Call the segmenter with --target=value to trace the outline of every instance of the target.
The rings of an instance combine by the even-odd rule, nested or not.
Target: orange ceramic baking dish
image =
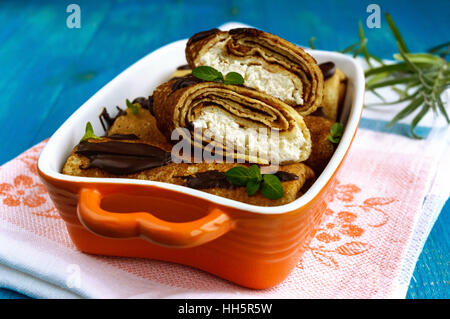
[[[125,107],[125,99],[149,95],[157,85],[167,79],[176,67],[186,63],[184,56],[185,39],[163,47],[145,57],[123,72],[98,92],[74,113],[52,136],[43,150],[38,161],[38,170],[56,207],[64,220],[71,238],[78,249],[88,254],[151,258],[193,266],[246,287],[261,289],[271,287],[283,281],[295,266],[321,220],[325,205],[324,200],[335,175],[348,151],[357,129],[362,110],[364,90],[364,74],[358,63],[350,57],[337,53],[321,51],[310,51],[319,63],[333,61],[349,78],[346,98],[341,120],[345,125],[345,132],[333,157],[324,171],[311,188],[300,198],[286,205],[273,207],[262,207],[243,203],[209,194],[195,189],[164,183],[129,179],[76,177],[61,174],[62,167],[67,157],[83,135],[86,122],[91,121],[98,136],[103,130],[96,119],[105,105],[110,114],[114,114],[116,105]]]

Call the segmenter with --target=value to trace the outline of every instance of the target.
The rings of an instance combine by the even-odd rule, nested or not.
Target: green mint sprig
[[[336,122],[331,126],[330,131],[330,135],[328,136],[328,140],[334,144],[338,144],[339,143],[343,133],[343,127],[340,123]]]
[[[79,141],[81,142],[88,139],[100,139],[100,137],[96,136],[94,133],[92,125],[89,121],[88,123],[87,121],[85,129],[85,133],[81,140]]]
[[[136,115],[137,115],[139,111],[139,104],[137,103],[131,103],[127,98],[126,101],[127,108],[130,108],[135,116]]]
[[[282,185],[279,179],[276,175],[271,174],[267,174],[261,175],[260,169],[257,165],[253,165],[248,168],[241,166],[237,166],[230,169],[226,172],[226,176],[229,181],[233,184],[237,186],[245,186],[249,196],[253,196],[259,189],[262,195],[270,199],[278,199],[284,196],[284,190]]]
[[[399,121],[414,114],[410,122],[409,127],[411,137],[418,139],[423,138],[415,133],[415,129],[424,116],[431,111],[445,119],[450,125],[450,119],[441,97],[444,91],[450,88],[450,63],[447,59],[450,54],[450,41],[445,42],[429,49],[426,53],[414,53],[410,51],[398,28],[390,15],[385,13],[386,20],[392,35],[397,45],[398,53],[394,54],[395,63],[385,64],[383,60],[369,52],[367,45],[368,41],[364,33],[363,23],[359,20],[358,33],[360,39],[340,52],[351,54],[355,57],[361,55],[367,63],[368,68],[365,72],[366,82],[366,89],[376,95],[381,101],[371,104],[366,104],[365,107],[388,106],[404,102],[409,103],[394,116],[386,126],[390,128]],[[387,101],[376,90],[388,87],[398,94],[398,98],[394,101]]]
[[[209,66],[200,66],[192,69],[192,75],[197,78],[203,80],[208,81],[212,81],[221,82],[225,84],[243,85],[244,79],[239,73],[235,72],[230,72],[223,76],[223,74],[214,68]]]

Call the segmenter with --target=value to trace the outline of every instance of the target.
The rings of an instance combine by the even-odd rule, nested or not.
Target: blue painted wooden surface
[[[169,42],[188,37],[198,31],[214,27],[231,20],[247,23],[281,36],[291,41],[306,45],[311,35],[316,37],[316,47],[328,50],[340,50],[357,40],[357,20],[365,21],[367,4],[378,3],[383,12],[391,12],[411,51],[420,51],[448,40],[448,31],[450,27],[450,1],[416,1],[408,0],[386,1],[337,1],[330,0],[312,1],[287,0],[267,1],[101,1],[13,1],[1,0],[0,6],[0,136],[2,143],[0,150],[0,165],[53,133],[70,114],[99,89],[128,66],[144,55]],[[407,298],[449,298],[449,218],[450,206],[448,202],[428,240],[418,262],[408,293]],[[370,50],[384,58],[390,58],[396,46],[383,19],[381,29],[366,29]],[[81,29],[69,29],[66,25],[66,6],[70,3],[78,3],[81,8]],[[17,296],[6,290],[0,290],[0,298]]]

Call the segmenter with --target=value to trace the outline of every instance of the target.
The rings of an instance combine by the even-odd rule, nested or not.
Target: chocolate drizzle
[[[192,67],[188,64],[183,64],[185,65],[182,65],[178,67],[177,66],[177,70],[190,70],[191,68]]]
[[[234,189],[240,187],[231,183],[226,177],[225,172],[221,172],[216,170],[209,170],[211,171],[202,172],[187,176],[173,176],[186,180],[186,186],[197,189],[221,188],[228,189]],[[285,182],[294,180],[298,180],[299,177],[295,174],[283,171],[279,171],[274,174],[279,178],[281,182]]]
[[[115,117],[111,117],[106,108],[103,108],[102,112],[100,113],[98,117],[103,128],[106,132],[112,126],[117,118],[123,115],[126,115],[126,111],[122,109],[118,106],[116,106],[116,107],[118,111],[117,115]],[[135,98],[132,102],[133,104],[135,103],[139,103],[142,107],[143,108],[149,110],[152,115],[153,113],[153,96],[149,96],[148,98],[142,97]]]
[[[117,106],[115,107],[118,109],[118,113],[115,117],[111,117],[105,107],[104,107],[102,111],[99,115],[98,117],[103,128],[106,131],[113,125],[115,120],[122,115],[125,115],[126,113],[127,112]]]
[[[220,30],[216,28],[213,29],[200,32],[197,33],[192,36],[189,41],[192,43],[199,41],[208,37],[209,36],[214,34],[220,32]]]
[[[258,37],[262,32],[262,31],[257,29],[251,28],[236,28],[228,31],[229,34],[232,35],[238,35],[240,34],[251,37]]]
[[[209,171],[197,173],[189,176],[174,176],[186,180],[186,186],[197,189],[222,188],[229,189],[233,189],[239,187],[232,184],[226,177],[225,173],[215,170],[211,170]]]
[[[149,96],[148,98],[142,97],[135,98],[132,102],[134,105],[134,103],[138,103],[140,104],[142,108],[147,109],[152,115],[153,113],[153,96]]]
[[[115,140],[137,140],[140,138],[134,134],[112,134],[104,137]]]
[[[330,61],[331,62],[326,62],[319,65],[319,67],[323,73],[324,79],[325,80],[331,77],[335,74],[336,68],[334,63]]]
[[[80,167],[83,169],[98,168],[112,174],[121,175],[136,173],[148,169],[165,165],[171,161],[171,154],[159,148],[147,144],[139,143],[130,143],[119,141],[112,141],[93,143],[87,141],[83,141],[78,146],[76,153],[85,156],[89,159],[89,165],[85,167]]]
[[[278,177],[281,182],[291,181],[294,180],[298,180],[299,177],[296,175],[292,173],[283,171],[277,171],[277,172],[273,174]]]
[[[177,80],[172,84],[172,92],[175,92],[176,90],[184,88],[188,86],[203,82],[203,80],[197,78],[190,74],[183,77],[177,78],[173,78]]]

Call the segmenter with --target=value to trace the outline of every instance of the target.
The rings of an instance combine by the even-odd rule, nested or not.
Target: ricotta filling
[[[224,76],[230,72],[236,72],[242,75],[244,79],[244,84],[248,87],[250,87],[266,93],[284,101],[294,102],[299,105],[303,105],[303,103],[301,83],[294,83],[300,81],[293,76],[288,74],[279,72],[275,73],[269,71],[261,65],[254,65],[251,57],[238,57],[231,59],[224,55],[224,49],[225,42],[219,42],[206,52],[200,59],[200,64],[210,66],[221,72]]]
[[[194,128],[199,128],[207,130],[207,135],[230,150],[234,150],[242,154],[268,159],[273,164],[288,162],[298,162],[301,156],[303,145],[307,142],[300,128],[296,125],[289,131],[280,132],[274,129],[272,131],[262,124],[254,122],[248,127],[243,127],[238,124],[232,114],[220,108],[207,107],[202,109],[199,114],[193,122]]]

